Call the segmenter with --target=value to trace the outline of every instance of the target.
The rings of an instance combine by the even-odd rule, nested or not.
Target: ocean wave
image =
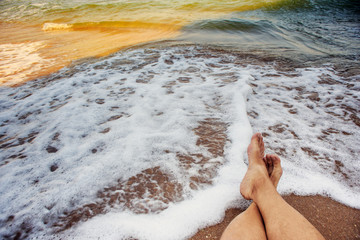
[[[180,27],[172,24],[141,21],[103,21],[101,22],[82,22],[69,24],[63,23],[47,23],[43,24],[42,29],[44,31],[68,30],[72,30],[76,31],[81,30],[110,30],[133,29],[156,29],[173,31],[178,29]]]
[[[328,10],[330,9],[342,11],[344,10],[356,12],[359,11],[360,5],[360,1],[344,0],[341,1],[337,0],[283,0],[277,1],[272,3],[265,6],[264,7],[265,10],[278,10],[295,11],[318,10],[322,11],[323,10]]]
[[[42,29],[44,31],[48,31],[63,30],[67,30],[72,29],[72,24],[55,23],[44,23]]]
[[[199,30],[216,31],[232,32],[237,33],[235,32],[257,33],[264,33],[274,31],[279,31],[274,24],[267,20],[257,20],[259,21],[241,19],[237,18],[232,19],[207,20],[206,20],[195,23],[185,27],[184,28],[185,31]]]
[[[234,12],[227,16],[215,19],[211,19],[201,20],[188,25],[183,28],[184,34],[183,40],[190,40],[202,44],[209,44],[231,46],[242,50],[247,49],[259,50],[258,49],[270,52],[274,54],[294,58],[314,59],[319,57],[334,58],[334,56],[345,57],[354,60],[359,59],[360,53],[360,45],[358,40],[360,29],[359,4],[354,4],[353,8],[349,7],[349,1],[336,2],[328,0],[322,1],[281,1],[268,6],[253,11],[239,12]]]

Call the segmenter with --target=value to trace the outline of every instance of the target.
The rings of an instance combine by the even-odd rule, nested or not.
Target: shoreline
[[[292,194],[290,195],[284,195],[283,198],[292,206],[308,219],[323,235],[328,240],[351,239],[360,239],[360,209],[355,209],[335,201],[329,198],[318,195],[310,196],[300,196]],[[189,238],[189,240],[220,239],[222,233],[229,223],[239,214],[244,211],[244,209],[236,208],[231,208],[226,210],[224,219],[219,223],[199,230],[196,234]]]
[[[357,110],[353,107],[358,103],[356,77],[346,78],[338,75],[332,67],[317,69],[297,69],[297,62],[234,52],[193,45],[171,48],[176,41],[168,41],[169,47],[143,49],[132,51],[99,61],[93,58],[87,59],[91,64],[79,64],[61,71],[47,78],[37,80],[18,90],[3,90],[4,116],[3,127],[9,128],[1,135],[4,164],[12,164],[19,169],[8,168],[14,184],[18,182],[16,170],[20,172],[23,163],[28,169],[29,186],[23,197],[15,189],[12,197],[19,202],[10,205],[19,208],[6,210],[9,216],[3,228],[11,234],[34,234],[43,231],[43,226],[56,229],[63,223],[59,230],[70,228],[75,222],[84,221],[111,208],[123,208],[140,213],[161,211],[169,203],[181,198],[183,186],[196,190],[199,185],[210,184],[227,150],[226,143],[241,146],[246,143],[232,136],[236,129],[225,130],[242,117],[224,118],[223,111],[242,105],[228,87],[233,85],[244,90],[246,85],[240,82],[247,80],[253,92],[249,96],[246,103],[247,114],[237,107],[235,112],[243,112],[255,132],[262,132],[269,150],[295,163],[290,169],[294,172],[301,168],[300,172],[287,180],[287,184],[293,184],[292,189],[301,191],[302,182],[307,181],[317,188],[309,194],[328,192],[332,193],[333,188],[327,186],[333,184],[340,200],[359,208],[356,178],[352,181],[353,174],[358,168],[356,161],[358,148],[352,144],[356,142]],[[146,113],[158,125],[168,124],[168,117],[178,117],[172,111],[183,101],[181,116],[173,121],[177,123],[183,116],[191,116],[191,122],[183,124],[194,138],[188,151],[172,147],[187,142],[189,138],[171,141],[173,137],[164,138],[170,145],[156,147],[154,151],[146,148],[140,153],[155,159],[175,160],[174,166],[179,165],[181,176],[170,182],[171,174],[160,171],[161,162],[151,168],[137,170],[122,179],[123,165],[114,163],[114,153],[122,153],[121,147],[135,153],[134,162],[139,160],[139,149],[133,150],[132,143],[111,144],[119,136],[134,136],[121,131],[131,120],[134,126],[143,125],[144,113],[131,110],[133,106],[140,106],[139,99],[151,107],[145,107]],[[294,197],[290,196],[284,197],[307,218],[315,217],[318,223],[314,224],[329,239],[359,239],[359,210],[347,212],[321,197]],[[28,213],[40,216],[25,219],[21,207],[26,205],[27,193],[32,190],[36,196],[38,189],[47,189],[49,180],[67,180],[71,187],[64,189],[68,195],[78,196],[88,185],[88,180],[76,181],[80,187],[72,189],[74,170],[84,173],[83,159],[87,160],[88,173],[99,179],[107,179],[102,183],[96,182],[98,191],[84,199],[85,194],[77,199],[79,208],[69,205],[74,200],[65,197],[54,204],[55,195],[44,193],[40,201],[34,203],[39,210]],[[222,223],[199,231],[192,239],[219,239],[226,226],[243,209],[229,209]],[[203,217],[201,224],[191,224],[188,232],[184,227],[189,222],[184,220],[177,232],[185,238],[196,233],[198,228],[211,224],[208,217]],[[216,201],[213,206],[223,207],[217,213],[218,222],[225,214],[219,192],[214,192],[213,197],[204,196],[203,200],[212,199]],[[76,151],[70,143],[74,141],[85,149],[71,161],[63,153]],[[113,179],[108,180],[108,173],[96,170],[100,152],[104,166],[111,170]],[[44,156],[38,173],[33,174],[32,160],[38,165],[38,156]],[[209,87],[189,93],[189,89],[205,81]],[[344,187],[354,183],[355,189],[351,195],[342,194]],[[312,167],[319,165],[318,174],[327,180],[319,181]],[[331,225],[347,221],[340,229],[334,230]],[[207,149],[208,154],[200,155],[196,148]],[[196,220],[199,215],[195,210],[192,215],[187,218]],[[86,130],[73,134],[78,125]],[[168,99],[166,106],[159,103],[159,99]],[[100,111],[104,115],[98,118],[92,116]],[[44,205],[48,212],[41,217]],[[238,179],[238,171],[234,171],[234,179]],[[49,126],[50,131],[45,131],[42,126]],[[21,227],[26,223],[31,227],[25,229]],[[19,188],[9,185],[6,190]],[[36,157],[33,149],[40,149]],[[192,113],[205,113],[203,117]],[[230,200],[238,198],[236,192]],[[71,162],[80,162],[75,167]],[[182,183],[176,179],[187,180]],[[28,123],[35,124],[29,128]],[[328,235],[322,231],[329,231]]]

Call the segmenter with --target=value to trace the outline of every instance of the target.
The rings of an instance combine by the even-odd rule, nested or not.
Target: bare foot
[[[240,192],[244,198],[249,200],[252,199],[253,192],[257,189],[255,188],[260,185],[269,178],[269,174],[264,161],[264,150],[265,150],[264,146],[263,139],[260,133],[257,133],[252,136],[251,141],[249,145],[247,150],[249,162],[249,166],[244,178],[241,183],[240,188]]]
[[[269,177],[276,189],[282,174],[282,170],[280,158],[277,155],[273,154],[267,154],[263,159],[266,165]]]
[[[264,157],[264,153],[265,149],[262,135],[260,134],[262,133],[256,133],[252,136],[251,141],[248,147],[247,152],[249,159],[249,166],[250,164],[250,159],[252,160],[256,160],[263,159]]]

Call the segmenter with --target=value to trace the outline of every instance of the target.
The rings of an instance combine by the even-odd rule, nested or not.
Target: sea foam
[[[141,239],[186,239],[200,228],[220,221],[228,207],[246,207],[248,203],[238,194],[239,184],[247,169],[246,149],[254,130],[263,132],[268,152],[276,152],[281,156],[285,174],[279,185],[280,193],[319,194],[330,196],[348,205],[359,208],[358,168],[356,155],[359,151],[354,144],[357,125],[347,119],[327,113],[330,108],[322,105],[335,101],[337,94],[352,96],[341,100],[349,106],[357,105],[357,82],[347,87],[343,80],[330,68],[295,69],[292,73],[279,71],[272,67],[249,64],[241,56],[194,47],[174,47],[166,49],[137,49],[122,52],[94,63],[79,64],[70,69],[65,69],[47,79],[40,80],[14,89],[2,88],[0,101],[1,113],[1,168],[0,202],[1,236],[10,236],[23,228],[23,235],[35,238],[115,239],[133,237]],[[318,81],[324,80],[326,76],[339,84],[319,86]],[[334,142],[338,144],[337,151],[328,147]],[[77,217],[81,220],[70,224],[70,220]],[[331,111],[339,111],[336,106],[343,103],[338,103]],[[219,141],[211,143],[214,135]],[[325,141],[317,137],[325,135]]]
[[[47,31],[64,30],[68,30],[72,28],[72,24],[56,23],[44,23],[42,29],[43,31]]]

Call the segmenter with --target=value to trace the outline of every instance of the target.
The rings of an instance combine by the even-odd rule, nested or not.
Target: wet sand
[[[333,175],[346,186],[358,187],[355,173],[357,168],[350,170],[352,158],[356,162],[358,148],[351,145],[356,142],[356,127],[358,126],[357,109],[353,106],[358,103],[355,83],[356,79],[349,78],[341,82],[333,73],[311,75],[315,84],[304,82],[307,78],[300,76],[307,72],[296,71],[285,62],[279,63],[273,71],[262,67],[270,65],[274,59],[259,59],[252,55],[240,54],[232,54],[236,66],[241,66],[245,69],[247,64],[258,66],[256,70],[252,72],[250,84],[253,92],[248,99],[248,114],[250,123],[255,131],[261,131],[265,139],[265,145],[271,153],[276,153],[285,159],[303,159],[309,162],[318,162],[325,172]],[[219,114],[226,105],[222,98],[205,92],[203,95],[215,96],[210,102],[206,102],[204,110],[209,118],[199,118],[198,123],[192,130],[197,137],[196,146],[206,149],[208,153],[204,154],[194,151],[175,151],[170,148],[161,149],[160,155],[172,154],[184,175],[185,183],[181,183],[169,173],[156,166],[141,171],[128,178],[114,179],[113,183],[104,185],[92,199],[78,206],[67,206],[57,211],[53,204],[46,205],[46,209],[55,213],[41,222],[57,233],[73,227],[80,222],[84,222],[100,214],[105,214],[115,208],[128,210],[138,214],[157,213],[167,208],[170,202],[182,202],[185,187],[194,191],[210,185],[224,161],[225,145],[230,142],[227,134],[229,125]],[[143,52],[138,65],[138,57],[126,59],[121,58],[116,61],[100,62],[94,66],[74,68],[43,80],[35,81],[31,87],[19,93],[14,92],[8,95],[18,102],[36,94],[36,90],[46,87],[52,81],[70,78],[80,71],[84,72],[83,84],[87,86],[104,83],[105,78],[100,75],[102,70],[112,73],[118,73],[127,69],[131,74],[113,83],[120,86],[117,92],[110,88],[106,88],[108,92],[93,95],[88,91],[84,91],[78,99],[87,99],[84,108],[102,106],[104,117],[101,121],[94,122],[92,126],[99,126],[94,132],[99,138],[112,134],[119,128],[109,124],[129,117],[131,114],[118,106],[119,99],[126,101],[138,91],[131,85],[125,85],[128,78],[144,87],[157,75],[163,76],[158,72],[151,71],[145,72],[144,67],[151,64],[162,71],[180,60],[177,56],[181,55],[191,63],[190,67],[184,68],[178,76],[160,85],[166,91],[166,95],[175,94],[179,86],[215,77],[220,88],[237,81],[236,67],[228,69],[232,58],[227,58],[229,52],[202,48],[196,49],[190,48],[196,55],[189,54],[189,48],[180,48],[175,51],[161,51],[149,49]],[[327,239],[360,239],[360,210],[350,208],[326,198],[318,196],[302,197],[291,195],[284,198],[314,224]],[[0,149],[9,151],[0,166],[1,168],[16,161],[30,160],[29,154],[23,149],[39,141],[42,131],[36,128],[21,135],[4,134],[0,136]],[[55,111],[61,112],[63,106],[72,102],[77,96],[67,91],[66,95],[55,93],[49,98],[48,103],[30,108],[13,115],[15,126],[21,126],[40,114]],[[221,223],[198,231],[191,239],[218,239],[230,221],[245,209],[229,209]],[[63,147],[66,126],[52,131],[42,147],[45,156],[53,156]],[[27,236],[37,231],[30,223],[23,228],[24,222],[17,220],[16,213],[10,212],[5,224],[9,226],[15,226],[9,236]],[[45,174],[57,174],[67,165],[54,157],[49,157],[49,164],[43,167]],[[107,142],[99,144],[88,139],[85,157],[94,156],[104,150]],[[315,129],[314,134],[307,135],[297,125],[300,121],[309,129]],[[271,109],[286,120],[282,121],[266,117]],[[202,66],[193,64],[211,58],[222,58],[214,63],[210,62]],[[94,77],[89,82],[86,71],[99,71],[99,77]],[[162,111],[155,109],[152,116],[161,117],[166,109]],[[41,178],[34,178],[33,185],[41,185]],[[262,108],[258,102],[267,104],[272,108]],[[11,122],[10,118],[3,123],[4,127]],[[339,158],[339,148],[345,155]],[[200,72],[207,77],[198,76],[195,72]],[[330,122],[331,126],[323,125],[322,122]],[[339,109],[343,110],[343,115],[338,114]],[[337,94],[330,94],[336,88]],[[137,76],[130,75],[142,71]],[[344,158],[344,163],[339,160]],[[288,92],[295,94],[284,94]],[[345,162],[350,159],[350,163]]]
[[[315,196],[306,196],[288,195],[283,197],[287,202],[302,214],[320,231],[327,240],[354,239],[360,239],[360,210],[348,207],[331,199],[317,195]],[[226,211],[223,221],[215,225],[199,230],[196,235],[190,238],[190,240],[220,239],[222,233],[227,226],[231,221],[234,218],[244,210],[242,209],[233,208]]]

